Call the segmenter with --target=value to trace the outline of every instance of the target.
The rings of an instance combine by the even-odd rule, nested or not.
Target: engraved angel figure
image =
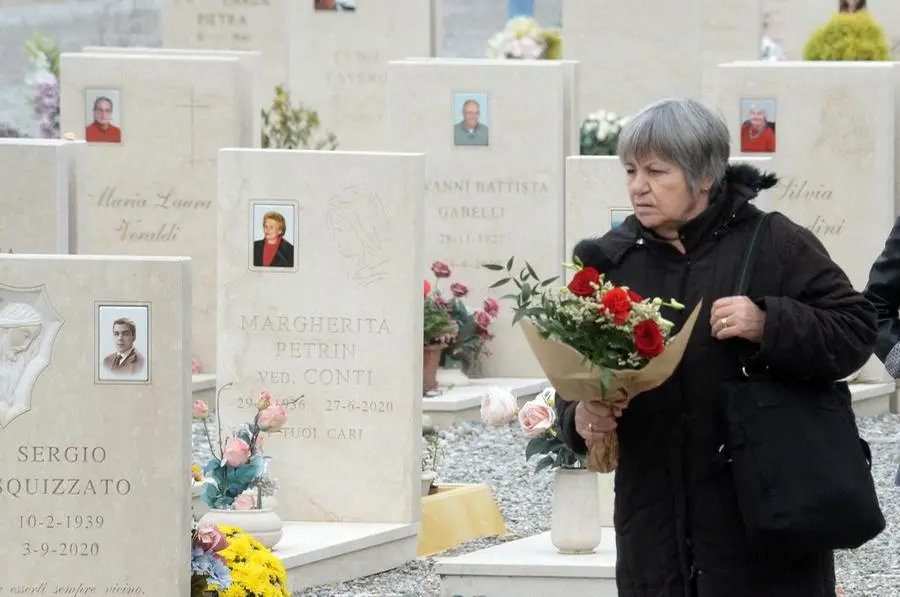
[[[0,310],[0,405],[4,404],[9,407],[19,406],[26,402],[30,392],[30,387],[37,375],[46,364],[39,354],[41,344],[38,340],[43,327],[43,322],[39,313],[30,305],[26,303],[8,302]]]
[[[390,230],[389,219],[380,198],[368,190],[358,187],[350,187],[330,199],[326,217],[326,222],[341,255],[346,258],[354,260],[354,270],[351,278],[358,287],[365,287],[382,280],[386,275],[385,267],[389,260],[384,254]]]

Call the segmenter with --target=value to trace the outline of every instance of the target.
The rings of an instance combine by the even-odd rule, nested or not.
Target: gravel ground
[[[460,423],[443,432],[443,458],[439,472],[440,481],[450,483],[485,483],[491,486],[511,535],[507,538],[476,540],[442,555],[456,555],[479,550],[504,541],[532,535],[550,529],[551,473],[534,474],[532,465],[522,462],[525,440],[516,427],[491,429],[477,423]],[[900,597],[900,489],[893,485],[900,449],[900,415],[887,415],[872,419],[859,419],[860,432],[872,445],[874,462],[873,469],[883,510],[889,525],[884,533],[860,549],[837,553],[837,577],[846,597]],[[294,597],[439,597],[441,581],[433,571],[433,558],[424,558],[382,574],[337,585],[316,587],[294,595]],[[209,450],[202,435],[202,427],[195,426],[195,457],[208,457]]]

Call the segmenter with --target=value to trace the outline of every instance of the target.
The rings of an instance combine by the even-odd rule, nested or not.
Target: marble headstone
[[[629,2],[599,2],[595,0],[562,0],[562,11],[565,58],[581,62],[585,76],[581,86],[580,120],[601,109],[623,115],[632,115],[647,104],[665,97],[690,97],[698,99],[715,90],[715,68],[717,64],[742,59],[752,60],[760,56],[761,0],[688,0],[681,2],[662,0],[637,0]]]
[[[0,595],[137,595],[179,597],[189,594],[190,526],[190,410],[185,396],[190,393],[190,260],[181,258],[143,258],[23,255],[0,255],[0,404],[0,529],[5,545],[0,564]]]
[[[83,173],[86,144],[78,141],[4,138],[0,142],[0,179],[3,183],[0,193],[0,253],[68,254],[74,246],[75,201],[85,182]]]
[[[424,155],[404,154],[225,149],[220,152],[218,222],[220,232],[218,262],[218,343],[217,382],[222,389],[220,410],[229,421],[251,421],[258,393],[265,388],[283,403],[304,395],[303,400],[287,407],[289,420],[282,434],[269,434],[265,446],[280,487],[278,512],[285,521],[411,523],[418,520],[420,492],[423,303],[422,298],[422,214],[424,179]],[[265,232],[270,227],[276,250],[269,256]]]
[[[240,59],[221,56],[169,55],[62,54],[61,63],[61,130],[87,138],[86,193],[78,202],[76,247],[79,254],[192,256],[194,262],[193,354],[205,368],[215,361],[216,233],[215,220],[217,151],[223,147],[239,147],[243,128],[253,117],[241,101],[242,69]],[[106,135],[97,137],[95,118],[105,119],[111,115],[95,110],[111,108],[112,118]]]
[[[238,58],[241,73],[238,92],[241,103],[239,110],[243,114],[252,115],[252,118],[242,122],[239,147],[255,148],[261,145],[261,109],[270,107],[263,105],[262,98],[270,95],[271,90],[264,86],[261,74],[264,67],[261,52],[256,51],[224,50],[192,50],[161,48],[86,46],[82,48],[82,53],[93,54],[112,54],[121,55],[126,54],[151,55],[194,55],[202,57],[212,57],[221,56]]]
[[[772,208],[783,213],[815,234],[859,290],[865,286],[871,264],[880,253],[895,218],[895,82],[899,73],[890,63],[762,62],[728,64],[719,67],[719,93],[714,105],[727,121],[732,137],[732,155],[749,157],[774,156],[781,182],[772,194]],[[769,124],[764,133],[754,133],[750,123],[756,117]],[[766,137],[769,145],[758,145]]]
[[[509,290],[487,288],[502,276],[483,267],[487,263],[506,263],[511,256],[523,267],[526,259],[543,279],[561,274],[564,258],[564,176],[567,136],[576,126],[563,120],[567,110],[571,65],[556,61],[438,60],[393,61],[389,67],[390,149],[397,151],[421,151],[427,154],[425,228],[425,266],[440,260],[451,266],[452,280],[466,283],[471,290],[467,304],[473,308],[481,307],[484,298],[505,295]],[[492,357],[482,360],[485,377],[516,377],[543,376],[520,330],[511,326],[512,310],[509,303],[502,303],[500,316],[489,329],[496,337],[487,345]],[[477,125],[467,126],[463,116],[466,109],[477,119]],[[432,279],[429,269],[422,270],[422,277]]]
[[[367,0],[356,3],[356,10],[317,10],[314,0],[301,0],[290,4],[290,88],[300,93],[304,104],[318,112],[324,129],[336,134],[340,148],[346,150],[382,151],[385,147],[387,126],[386,109],[387,65],[389,61],[413,57],[429,57],[432,52],[432,3],[427,0],[412,2],[397,2],[393,0]],[[341,4],[326,0],[320,4]]]
[[[162,5],[160,26],[163,47],[175,49],[233,50],[260,51],[263,57],[257,77],[263,91],[259,99],[267,107],[273,98],[275,85],[288,85],[288,40],[292,33],[288,27],[287,16],[288,5],[297,0],[161,0]]]

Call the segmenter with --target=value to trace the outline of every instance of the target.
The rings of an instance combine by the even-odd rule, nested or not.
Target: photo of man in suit
[[[112,331],[115,344],[115,352],[106,356],[102,362],[104,371],[112,377],[121,378],[144,378],[146,370],[146,358],[136,350],[134,344],[137,336],[135,323],[131,319],[120,317],[113,322]]]
[[[475,146],[486,147],[490,145],[489,128],[482,116],[482,104],[472,96],[462,102],[461,120],[454,125],[453,130],[454,146]],[[459,97],[455,103],[459,103]]]
[[[294,246],[284,238],[287,228],[285,217],[278,211],[271,210],[265,212],[262,218],[262,229],[264,238],[253,242],[253,263],[255,267],[294,268]]]

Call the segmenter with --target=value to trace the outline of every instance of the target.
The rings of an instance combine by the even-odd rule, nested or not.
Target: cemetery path
[[[27,82],[30,66],[23,44],[37,31],[56,40],[63,51],[77,51],[88,45],[157,47],[161,45],[159,26],[160,0],[2,0],[3,9],[0,13],[0,123],[10,124],[26,134],[36,134],[36,125],[27,102],[32,90]],[[481,57],[485,55],[487,40],[504,24],[506,17],[506,0],[442,0],[444,36],[441,55],[451,57]],[[537,0],[537,17],[546,25],[559,25],[561,0]]]
[[[501,428],[488,428],[479,423],[460,423],[441,433],[443,460],[438,471],[439,481],[446,483],[484,483],[491,486],[511,536],[503,539],[492,538],[476,540],[442,555],[449,556],[475,551],[502,542],[549,530],[552,487],[550,471],[533,474],[533,463],[525,463],[523,457],[526,441],[516,424]],[[836,553],[837,577],[846,597],[900,597],[900,493],[900,488],[893,485],[894,475],[900,462],[900,415],[886,415],[873,419],[859,419],[860,434],[871,443],[873,454],[873,470],[888,527],[884,533],[860,549]],[[440,597],[440,580],[434,572],[434,559],[424,558],[385,573],[346,583],[316,587],[297,593],[292,597]],[[209,451],[200,426],[194,425],[195,458],[207,459]]]

